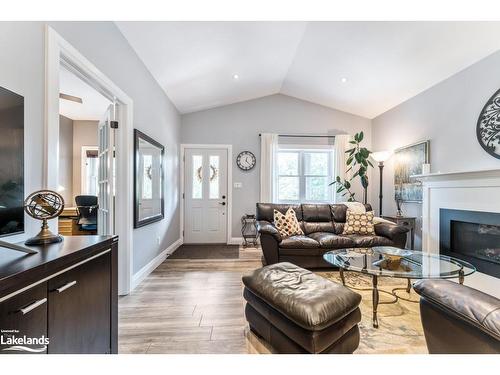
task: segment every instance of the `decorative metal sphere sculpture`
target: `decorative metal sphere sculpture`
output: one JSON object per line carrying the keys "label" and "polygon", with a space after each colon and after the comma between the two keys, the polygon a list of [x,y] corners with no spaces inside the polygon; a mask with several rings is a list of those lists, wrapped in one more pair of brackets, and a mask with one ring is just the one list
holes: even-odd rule
{"label": "decorative metal sphere sculpture", "polygon": [[64,200],[62,196],[56,192],[49,190],[39,190],[29,195],[24,202],[24,211],[30,216],[38,220],[42,220],[42,224],[40,232],[35,236],[29,239],[24,243],[27,245],[41,245],[59,242],[63,240],[62,236],[52,233],[49,229],[47,222],[47,220],[58,217],[62,212],[64,208]]}

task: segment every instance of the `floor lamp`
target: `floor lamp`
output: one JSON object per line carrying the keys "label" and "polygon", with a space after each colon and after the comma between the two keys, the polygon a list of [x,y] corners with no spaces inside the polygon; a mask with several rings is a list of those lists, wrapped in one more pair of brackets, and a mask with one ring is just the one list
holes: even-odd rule
{"label": "floor lamp", "polygon": [[380,173],[379,194],[379,216],[382,216],[383,207],[382,203],[383,199],[383,174],[384,162],[389,159],[389,158],[392,154],[392,152],[388,151],[378,151],[380,152],[375,152],[371,154],[371,158],[376,162],[378,163]]}

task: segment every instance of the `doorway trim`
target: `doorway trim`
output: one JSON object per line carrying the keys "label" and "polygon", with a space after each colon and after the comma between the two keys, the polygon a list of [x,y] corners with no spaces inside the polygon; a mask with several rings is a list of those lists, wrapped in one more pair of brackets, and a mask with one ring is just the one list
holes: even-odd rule
{"label": "doorway trim", "polygon": [[116,233],[119,237],[118,276],[118,291],[120,295],[128,294],[131,290],[131,285],[133,269],[132,258],[132,176],[131,169],[133,164],[132,159],[133,100],[76,49],[64,39],[50,26],[46,25],[45,32],[45,117],[44,140],[43,186],[48,189],[57,190],[58,182],[59,144],[59,71],[62,65],[68,66],[87,83],[105,96],[113,98],[118,104],[117,116],[120,122],[120,127],[116,134],[116,149],[117,155],[122,155],[116,159]]}
{"label": "doorway trim", "polygon": [[181,183],[180,194],[180,237],[184,243],[184,226],[185,186],[184,182],[185,174],[185,150],[193,148],[208,149],[223,149],[227,150],[227,203],[226,228],[226,244],[233,244],[235,241],[232,236],[232,157],[232,145],[228,144],[180,144],[180,185]]}

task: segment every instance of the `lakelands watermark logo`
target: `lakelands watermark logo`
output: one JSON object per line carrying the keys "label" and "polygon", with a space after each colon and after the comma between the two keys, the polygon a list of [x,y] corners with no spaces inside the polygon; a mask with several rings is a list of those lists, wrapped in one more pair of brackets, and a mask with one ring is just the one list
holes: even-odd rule
{"label": "lakelands watermark logo", "polygon": [[31,337],[24,335],[20,335],[18,330],[0,330],[0,346],[2,346],[2,351],[20,352],[20,351],[36,353],[43,352],[47,349],[47,345],[49,344],[49,338],[43,335],[39,337]]}

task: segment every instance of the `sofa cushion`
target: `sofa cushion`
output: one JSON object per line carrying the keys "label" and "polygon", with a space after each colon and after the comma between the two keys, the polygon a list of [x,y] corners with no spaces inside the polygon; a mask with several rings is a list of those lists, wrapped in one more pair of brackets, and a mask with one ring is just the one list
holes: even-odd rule
{"label": "sofa cushion", "polygon": [[346,222],[344,226],[344,230],[342,234],[347,235],[351,234],[368,235],[375,235],[375,230],[373,222],[374,215],[373,211],[362,213],[358,213],[347,209]]}
{"label": "sofa cushion", "polygon": [[274,220],[274,209],[275,209],[283,214],[285,214],[288,208],[292,207],[296,214],[296,216],[299,222],[302,221],[302,209],[301,205],[280,204],[266,203],[256,203],[256,220],[263,220],[271,222],[275,221]]}
{"label": "sofa cushion", "polygon": [[343,236],[349,238],[354,241],[355,245],[354,247],[363,247],[384,246],[392,246],[393,242],[389,239],[385,237],[380,236],[376,236],[350,235],[345,235]]}
{"label": "sofa cushion", "polygon": [[[330,208],[332,213],[333,221],[336,222],[341,223],[345,223],[346,219],[347,206],[343,204],[332,204],[334,205],[330,205]],[[370,204],[364,204],[366,211],[372,211],[372,208]]]}
{"label": "sofa cushion", "polygon": [[285,215],[280,212],[274,209],[274,222],[276,227],[280,233],[281,237],[287,237],[297,235],[303,235],[304,233],[296,217],[295,211],[290,207],[287,211]]}
{"label": "sofa cushion", "polygon": [[270,265],[256,270],[252,274],[242,277],[245,287],[267,304],[271,306],[299,326],[307,330],[320,331],[339,321],[357,309],[361,299],[360,295],[339,284],[328,280],[309,271],[287,262]]}
{"label": "sofa cushion", "polygon": [[303,220],[307,222],[332,222],[332,216],[331,211],[329,205],[325,204],[302,204],[302,208]]}
{"label": "sofa cushion", "polygon": [[334,225],[332,221],[326,222],[311,222],[303,221],[302,224],[303,229],[305,234],[308,235],[312,233],[319,232],[326,232],[335,233],[335,229]]}
{"label": "sofa cushion", "polygon": [[321,232],[316,232],[318,233],[313,233],[308,236],[312,238],[318,242],[321,248],[328,249],[334,249],[354,247],[355,245],[354,240],[348,237],[336,235],[331,233]]}
{"label": "sofa cushion", "polygon": [[310,249],[319,248],[319,243],[315,240],[307,236],[302,235],[290,236],[292,237],[285,238],[280,242],[279,247],[286,249]]}

